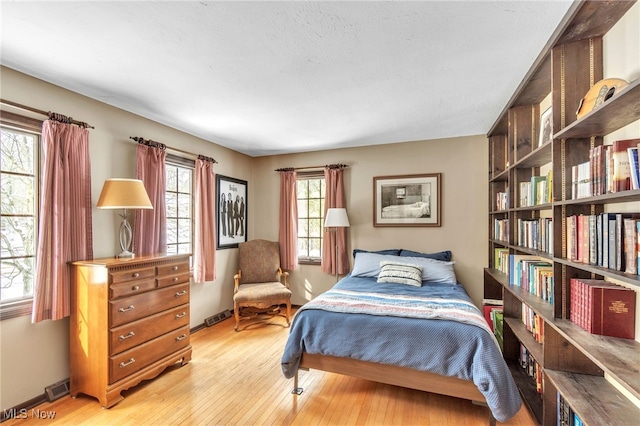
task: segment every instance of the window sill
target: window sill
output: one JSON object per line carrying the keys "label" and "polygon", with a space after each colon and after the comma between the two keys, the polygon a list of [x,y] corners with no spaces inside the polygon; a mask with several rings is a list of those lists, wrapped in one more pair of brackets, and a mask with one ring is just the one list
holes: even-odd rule
{"label": "window sill", "polygon": [[0,321],[8,319],[22,316],[31,315],[32,309],[33,299],[27,299],[14,302],[5,303],[0,306]]}
{"label": "window sill", "polygon": [[298,264],[303,265],[316,265],[320,266],[321,264],[321,260],[319,259],[298,259]]}

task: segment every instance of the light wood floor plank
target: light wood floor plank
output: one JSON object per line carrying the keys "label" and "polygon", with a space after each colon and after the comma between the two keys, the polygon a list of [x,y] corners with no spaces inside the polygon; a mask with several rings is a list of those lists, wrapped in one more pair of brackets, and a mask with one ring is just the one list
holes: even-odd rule
{"label": "light wood floor plank", "polygon": [[[289,330],[283,318],[277,317],[263,323],[242,322],[240,332],[235,332],[232,318],[194,333],[191,337],[193,360],[184,366],[172,366],[155,379],[123,392],[124,400],[109,409],[102,409],[96,399],[81,394],[76,400],[68,396],[52,403],[43,404],[35,409],[45,412],[55,412],[55,419],[45,421],[32,417],[30,409],[28,419],[14,419],[3,422],[3,426],[24,426],[50,424],[67,425],[289,425],[425,425],[488,425],[488,409],[459,399],[412,390],[314,370],[299,372],[299,385],[305,389],[301,396],[292,394],[293,380],[285,379],[281,371],[280,361]],[[536,424],[524,406],[516,417],[504,424],[512,426],[527,426]]]}

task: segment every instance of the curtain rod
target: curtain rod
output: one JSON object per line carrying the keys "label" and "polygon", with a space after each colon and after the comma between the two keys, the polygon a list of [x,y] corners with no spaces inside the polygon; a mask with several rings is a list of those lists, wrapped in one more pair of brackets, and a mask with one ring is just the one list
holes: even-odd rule
{"label": "curtain rod", "polygon": [[145,139],[141,137],[129,137],[138,143],[156,147],[165,150],[167,149],[191,156],[195,156],[199,159],[212,162],[213,163],[218,163],[214,158],[201,155],[197,154],[187,151],[171,147],[169,147],[165,144],[148,139]]}
{"label": "curtain rod", "polygon": [[27,111],[33,112],[38,114],[46,116],[50,119],[56,121],[77,125],[84,128],[88,128],[95,129],[95,127],[88,124],[88,123],[75,120],[71,117],[49,111],[45,111],[30,107],[14,102],[3,99],[0,99],[0,103],[20,109]]}
{"label": "curtain rod", "polygon": [[348,165],[344,164],[329,164],[331,165],[317,166],[295,167],[283,168],[275,169],[275,171],[279,172],[288,171],[292,171],[310,169],[324,169],[322,168],[335,169],[345,168],[349,167]]}

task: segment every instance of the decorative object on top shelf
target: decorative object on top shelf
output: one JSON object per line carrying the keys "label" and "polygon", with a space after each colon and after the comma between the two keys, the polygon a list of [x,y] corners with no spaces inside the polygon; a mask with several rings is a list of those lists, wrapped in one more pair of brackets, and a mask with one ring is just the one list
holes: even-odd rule
{"label": "decorative object on top shelf", "polygon": [[338,228],[346,228],[350,227],[348,216],[345,208],[329,208],[325,217],[324,223],[324,227],[328,230],[332,230],[332,232],[336,232],[335,245],[335,255],[336,283],[338,280],[338,243],[337,232]]}
{"label": "decorative object on top shelf", "polygon": [[238,243],[247,241],[247,214],[248,210],[247,185],[247,181],[242,180],[220,175],[216,175],[216,199],[218,200],[217,219],[217,249],[238,248]]}
{"label": "decorative object on top shelf", "polygon": [[[374,226],[440,226],[440,185],[441,173],[427,174],[390,176],[374,177],[374,198],[373,202],[374,212]],[[398,189],[403,189],[399,193]],[[401,198],[397,195],[401,193]]]}
{"label": "decorative object on top shelf", "polygon": [[550,142],[553,134],[552,110],[551,106],[541,114],[540,123],[540,130],[538,147]]}
{"label": "decorative object on top shelf", "polygon": [[127,219],[127,209],[154,209],[142,181],[137,179],[113,178],[105,180],[97,205],[99,209],[123,209],[122,220],[119,233],[119,241],[122,252],[116,256],[119,258],[132,258],[136,255],[131,251],[132,235],[132,229]]}
{"label": "decorative object on top shelf", "polygon": [[611,98],[618,92],[629,84],[629,82],[625,80],[616,78],[610,78],[601,80],[594,84],[580,102],[576,114],[578,119],[590,112]]}

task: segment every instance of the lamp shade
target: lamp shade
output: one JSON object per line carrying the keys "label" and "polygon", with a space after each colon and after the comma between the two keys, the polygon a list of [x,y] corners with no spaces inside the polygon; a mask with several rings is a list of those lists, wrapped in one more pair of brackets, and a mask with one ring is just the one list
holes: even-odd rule
{"label": "lamp shade", "polygon": [[142,181],[137,179],[112,178],[105,180],[99,199],[96,206],[101,209],[154,209]]}
{"label": "lamp shade", "polygon": [[345,208],[328,208],[324,223],[324,227],[349,227],[350,225],[346,210]]}

